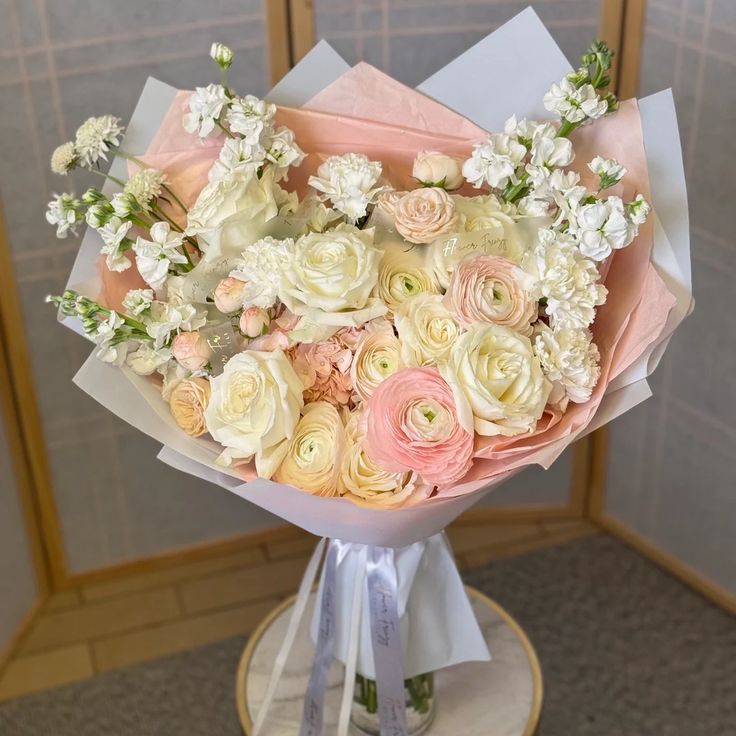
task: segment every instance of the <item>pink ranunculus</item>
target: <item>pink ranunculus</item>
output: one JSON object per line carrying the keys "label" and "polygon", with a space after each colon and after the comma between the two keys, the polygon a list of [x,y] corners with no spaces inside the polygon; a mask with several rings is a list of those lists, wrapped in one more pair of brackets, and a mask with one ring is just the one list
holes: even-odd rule
{"label": "pink ranunculus", "polygon": [[394,206],[393,211],[396,230],[410,243],[430,243],[442,234],[450,232],[457,222],[454,202],[445,190],[435,187],[424,187],[409,192],[400,198]]}
{"label": "pink ranunculus", "polygon": [[172,354],[179,364],[186,369],[193,371],[200,370],[206,366],[212,355],[212,351],[206,338],[197,331],[190,332],[182,332],[176,335],[173,340],[171,346]]}
{"label": "pink ranunculus", "polygon": [[456,482],[465,476],[472,464],[474,436],[462,427],[458,420],[455,403],[451,389],[435,368],[408,368],[393,374],[379,385],[365,405],[366,451],[370,458],[388,472],[415,471],[429,483],[443,487]]}
{"label": "pink ranunculus", "polygon": [[531,333],[531,324],[537,319],[537,304],[530,294],[530,290],[533,286],[533,279],[513,262],[500,256],[483,255],[463,260],[456,268],[444,300],[445,306],[454,314],[458,321],[466,325],[478,322],[492,323],[510,328],[528,337]]}
{"label": "pink ranunculus", "polygon": [[350,374],[350,369],[353,357],[352,351],[341,343],[339,337],[336,335],[328,340],[314,343],[301,343],[290,351],[293,368],[305,386],[304,398],[305,402],[327,401],[338,407],[348,405],[351,401],[354,392]]}

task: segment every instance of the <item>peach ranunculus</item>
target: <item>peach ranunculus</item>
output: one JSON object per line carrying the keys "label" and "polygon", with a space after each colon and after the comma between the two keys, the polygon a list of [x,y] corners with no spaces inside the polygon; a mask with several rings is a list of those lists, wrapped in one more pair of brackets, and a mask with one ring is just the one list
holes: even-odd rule
{"label": "peach ranunculus", "polygon": [[380,468],[366,453],[364,447],[365,426],[360,412],[353,412],[348,419],[345,430],[345,447],[342,457],[339,482],[341,493],[359,506],[377,508],[389,508],[412,505],[428,497],[432,490],[432,486],[426,483],[413,471],[388,472]]}
{"label": "peach ranunculus", "polygon": [[302,416],[297,425],[283,460],[273,477],[278,482],[286,483],[318,496],[334,496],[338,494],[339,472],[344,443],[344,427],[339,413],[333,405],[324,401],[319,401],[306,406]]}
{"label": "peach ranunculus", "polygon": [[351,368],[351,379],[356,392],[362,400],[367,401],[379,384],[402,367],[400,354],[401,346],[388,319],[380,319],[367,324],[361,334],[356,346]]}
{"label": "peach ranunculus", "polygon": [[326,401],[338,407],[349,404],[353,395],[353,387],[350,372],[353,355],[352,351],[342,343],[338,334],[325,341],[310,343],[300,343],[289,351],[293,368],[305,387],[304,398],[306,403]]}
{"label": "peach ranunculus", "polygon": [[443,189],[435,187],[424,187],[408,192],[394,205],[394,215],[396,230],[408,241],[414,243],[430,243],[443,234],[451,231],[457,222],[454,201]]}
{"label": "peach ranunculus", "polygon": [[184,368],[188,370],[195,371],[203,369],[207,364],[212,356],[212,351],[206,338],[199,331],[192,331],[190,332],[181,332],[174,337],[171,346],[172,353],[177,362]]}
{"label": "peach ranunculus", "polygon": [[467,325],[477,322],[486,322],[508,327],[526,336],[532,335],[532,323],[537,319],[537,304],[530,294],[533,285],[533,278],[511,261],[499,256],[485,255],[464,260],[457,266],[445,297],[445,304],[460,322]]}
{"label": "peach ranunculus", "polygon": [[194,437],[199,436],[207,432],[204,413],[210,398],[211,392],[209,381],[201,377],[194,377],[181,380],[172,391],[169,400],[169,404],[172,416],[180,428],[187,434]]}
{"label": "peach ranunculus", "polygon": [[366,428],[365,447],[369,457],[381,468],[389,472],[415,471],[431,485],[447,486],[462,479],[471,467],[475,436],[460,425],[452,390],[435,368],[408,368],[397,372],[381,383],[365,406]]}

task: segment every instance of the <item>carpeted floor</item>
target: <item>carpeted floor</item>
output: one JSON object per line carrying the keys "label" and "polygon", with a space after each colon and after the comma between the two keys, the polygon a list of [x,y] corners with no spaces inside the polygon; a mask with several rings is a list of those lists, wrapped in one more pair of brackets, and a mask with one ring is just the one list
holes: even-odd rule
{"label": "carpeted floor", "polygon": [[[467,574],[466,580],[494,598],[521,622],[536,647],[544,671],[545,695],[540,736],[736,736],[736,621],[618,542],[608,537],[594,537],[499,562]],[[101,676],[96,679],[0,705],[0,735],[5,736],[241,736],[234,708],[234,676],[244,639],[238,637],[212,646]]]}

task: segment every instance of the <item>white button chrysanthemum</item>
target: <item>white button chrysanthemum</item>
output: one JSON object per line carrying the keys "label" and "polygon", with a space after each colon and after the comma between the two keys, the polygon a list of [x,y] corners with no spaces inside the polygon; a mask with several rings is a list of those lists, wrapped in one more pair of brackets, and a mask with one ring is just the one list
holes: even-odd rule
{"label": "white button chrysanthemum", "polygon": [[110,115],[90,118],[78,128],[74,144],[81,166],[92,167],[101,159],[107,160],[106,154],[112,146],[118,146],[124,130],[120,118]]}
{"label": "white button chrysanthemum", "polygon": [[348,216],[351,220],[356,221],[366,215],[368,206],[376,201],[376,197],[388,188],[376,186],[382,171],[381,162],[371,161],[364,154],[349,153],[328,158],[317,170],[317,175],[309,178],[309,185],[322,193],[321,200],[331,200],[334,208]]}
{"label": "white button chrysanthemum", "polygon": [[144,210],[148,210],[152,202],[160,196],[163,186],[167,180],[166,174],[162,171],[155,169],[143,169],[132,176],[125,185],[124,192],[133,196]]}
{"label": "white button chrysanthemum", "polygon": [[488,135],[485,141],[475,145],[470,159],[466,160],[463,166],[463,174],[468,182],[478,189],[485,183],[495,188],[504,188],[509,181],[516,182],[516,171],[527,152],[526,147],[507,134],[493,133]]}
{"label": "white button chrysanthemum", "polygon": [[48,204],[45,216],[48,223],[52,225],[56,226],[56,236],[59,238],[66,238],[69,233],[76,234],[75,226],[82,218],[79,208],[82,203],[71,194],[64,193],[55,196]]}
{"label": "white button chrysanthemum", "polygon": [[78,155],[73,142],[69,141],[57,147],[52,154],[50,164],[52,172],[61,175],[66,175],[70,171],[76,167],[78,160]]}
{"label": "white button chrysanthemum", "polygon": [[266,309],[272,307],[276,302],[282,273],[288,265],[294,249],[294,241],[290,239],[278,240],[271,237],[266,237],[247,246],[236,263],[236,269],[230,272],[230,276],[246,283],[245,289],[243,293],[243,301],[245,308],[254,306]]}
{"label": "white button chrysanthemum", "polygon": [[252,95],[234,98],[230,103],[226,118],[231,132],[242,135],[243,139],[250,145],[262,144],[271,131],[276,110],[276,106]]}
{"label": "white button chrysanthemum", "polygon": [[215,128],[216,122],[228,100],[226,93],[222,85],[210,84],[205,87],[197,87],[189,99],[189,112],[184,114],[182,121],[185,131],[191,134],[196,132],[203,139],[209,136]]}
{"label": "white button chrysanthemum", "polygon": [[537,279],[533,294],[537,300],[546,299],[546,312],[554,329],[565,327],[584,328],[594,322],[595,308],[605,302],[607,292],[604,286],[598,282],[600,277],[595,263],[581,254],[574,239],[547,229],[539,229],[538,240],[533,249],[525,256],[522,267]]}
{"label": "white button chrysanthemum", "polygon": [[550,380],[559,384],[563,387],[568,398],[575,403],[584,403],[588,400],[600,377],[599,351],[592,339],[590,331],[586,329],[564,328],[555,332],[542,322],[536,325],[533,341],[535,353],[540,360],[544,372]]}

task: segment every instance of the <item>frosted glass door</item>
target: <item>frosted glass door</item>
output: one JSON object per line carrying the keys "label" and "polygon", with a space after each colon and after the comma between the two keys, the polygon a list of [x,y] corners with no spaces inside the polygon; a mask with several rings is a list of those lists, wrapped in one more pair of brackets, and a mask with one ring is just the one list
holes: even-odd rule
{"label": "frosted glass door", "polygon": [[45,206],[52,191],[83,190],[91,182],[79,177],[70,182],[50,173],[47,160],[54,147],[71,136],[86,116],[111,113],[127,119],[149,74],[180,87],[205,84],[218,78],[218,70],[207,56],[213,39],[230,44],[237,54],[231,75],[241,90],[261,95],[269,88],[263,0],[171,0],[115,2],[111,0],[61,0],[32,2],[25,0],[0,0],[0,84],[5,102],[0,110],[0,191],[4,203],[13,258],[15,262],[52,475],[53,488],[69,569],[75,572],[154,554],[171,548],[236,535],[254,527],[274,524],[265,513],[219,488],[176,472],[156,460],[157,444],[121,422],[73,386],[70,379],[90,351],[90,344],[55,323],[53,311],[42,300],[46,293],[59,293],[65,284],[79,242],[74,238],[58,241],[44,221]]}
{"label": "frosted glass door", "polygon": [[736,593],[736,448],[736,324],[733,306],[733,285],[736,278],[736,213],[733,202],[736,114],[736,4],[730,0],[654,0],[648,3],[642,59],[641,95],[672,86],[677,106],[689,193],[695,311],[679,331],[653,380],[655,397],[616,422],[612,435],[606,508],[607,513],[732,593]]}

